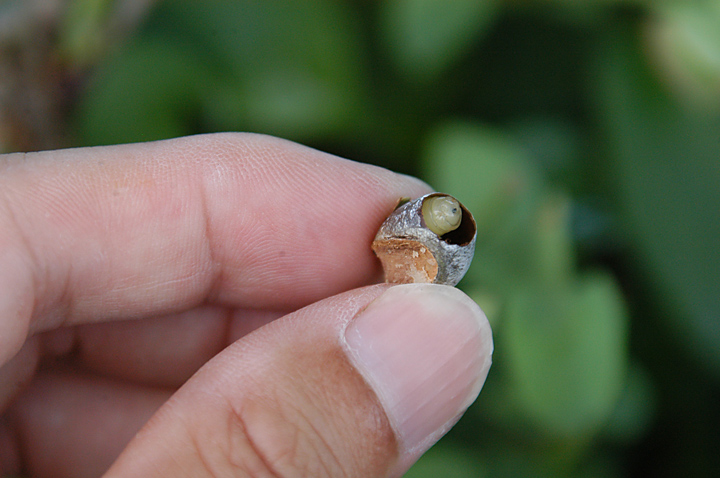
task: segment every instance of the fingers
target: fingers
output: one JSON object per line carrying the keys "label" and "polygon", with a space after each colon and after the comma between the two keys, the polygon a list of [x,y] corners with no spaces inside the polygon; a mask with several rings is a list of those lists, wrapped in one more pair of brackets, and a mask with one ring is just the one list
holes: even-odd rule
{"label": "fingers", "polygon": [[37,367],[40,357],[40,348],[37,340],[33,338],[26,342],[20,351],[7,363],[0,368],[0,411],[5,410],[6,406],[19,391],[29,382]]}
{"label": "fingers", "polygon": [[10,451],[15,449],[15,456],[6,457],[7,463],[0,463],[0,474],[4,476],[14,474],[38,477],[98,477],[103,473],[135,434],[170,395],[170,391],[149,387],[143,387],[87,375],[58,370],[39,373],[30,386],[14,404],[9,414],[13,440],[8,441]]}
{"label": "fingers", "polygon": [[[113,378],[154,386],[179,387],[206,362],[228,345],[253,330],[281,316],[278,312],[251,310],[229,310],[213,306],[203,306],[179,314],[138,321],[124,321],[82,325],[75,328],[72,347],[72,361],[74,365]],[[44,337],[44,348],[47,348],[48,337]],[[60,331],[52,331],[50,336]]]}
{"label": "fingers", "polygon": [[34,336],[26,342],[21,350],[7,363],[0,368],[0,410],[4,411],[7,405],[30,381],[39,365],[61,362],[78,371],[91,372],[101,377],[112,378],[140,385],[177,388],[183,383],[206,362],[230,343],[249,331],[249,327],[256,327],[277,317],[277,313],[262,311],[228,311],[219,307],[203,306],[186,312],[155,318],[133,321],[109,322],[62,328]]}
{"label": "fingers", "polygon": [[292,310],[321,298],[371,281],[379,271],[368,246],[375,231],[400,196],[416,196],[429,190],[421,182],[378,168],[347,161],[279,139],[252,135],[225,134],[194,137],[151,143],[6,156],[0,163],[0,290],[7,291],[0,299],[0,364],[18,351],[28,331],[46,330],[65,324],[166,314],[208,302],[235,307]]}
{"label": "fingers", "polygon": [[75,364],[103,375],[128,381],[156,386],[177,387],[184,382],[206,362],[219,352],[227,345],[228,311],[219,307],[205,306],[186,312],[163,317],[143,320],[90,324],[77,327],[72,357]]}
{"label": "fingers", "polygon": [[[253,330],[279,317],[278,312],[249,310],[229,311],[218,307],[204,306],[179,314],[135,321],[106,322],[59,329],[35,336],[26,342],[21,351],[0,370],[0,410],[4,410],[11,399],[27,385],[35,371],[40,355],[45,355],[45,365],[41,365],[41,371],[7,414],[23,433],[16,438],[0,418],[0,475],[21,473],[18,438],[23,441],[23,448],[40,450],[51,473],[44,473],[52,477],[59,468],[67,471],[66,476],[99,476],[140,427],[171,394],[165,390],[177,388],[211,358],[228,345]],[[76,467],[80,462],[87,473],[80,474]],[[57,363],[65,364],[60,371],[56,370]]]}
{"label": "fingers", "polygon": [[327,299],[276,321],[237,342],[207,364],[163,406],[126,449],[106,476],[217,476],[234,474],[244,476],[399,476],[457,421],[479,392],[489,367],[493,340],[485,317],[473,302],[456,289],[430,285],[410,285],[391,288],[372,287]]}

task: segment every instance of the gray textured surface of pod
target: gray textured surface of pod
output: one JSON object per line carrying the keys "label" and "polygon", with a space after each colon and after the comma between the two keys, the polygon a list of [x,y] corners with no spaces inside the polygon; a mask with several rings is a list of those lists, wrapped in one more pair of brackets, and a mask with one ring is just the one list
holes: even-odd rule
{"label": "gray textured surface of pod", "polygon": [[[425,200],[431,197],[450,196],[442,193],[431,193],[402,205],[390,214],[379,230],[373,243],[373,249],[382,261],[386,276],[386,281],[403,283],[410,282],[429,282],[455,286],[467,272],[473,258],[476,236],[476,227],[474,219],[468,210],[460,204],[463,216],[459,228],[440,237],[428,228],[423,218],[422,207]],[[433,267],[426,268],[430,273],[416,274],[414,265],[406,262],[421,261],[426,248],[437,263],[436,273],[433,278]],[[393,244],[412,252],[404,254],[397,254],[388,261],[388,256],[393,254]],[[389,268],[403,268],[413,271],[409,274],[401,273],[393,273]]]}

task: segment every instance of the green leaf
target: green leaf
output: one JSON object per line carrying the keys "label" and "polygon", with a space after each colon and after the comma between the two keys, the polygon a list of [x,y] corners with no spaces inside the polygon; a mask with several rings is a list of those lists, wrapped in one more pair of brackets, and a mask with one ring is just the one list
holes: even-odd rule
{"label": "green leaf", "polygon": [[536,201],[540,186],[536,171],[531,167],[525,153],[507,136],[495,129],[471,123],[449,122],[436,128],[429,136],[422,163],[422,177],[438,190],[452,194],[470,209],[479,225],[479,236],[483,237],[506,221],[514,212],[527,209],[528,203]]}
{"label": "green leaf", "polygon": [[647,34],[653,59],[672,86],[674,91],[697,105],[716,110],[720,109],[720,1],[714,0],[695,2],[655,2],[654,7],[655,14],[648,23]]}
{"label": "green leaf", "polygon": [[635,43],[630,32],[618,35],[597,58],[596,87],[600,95],[600,109],[611,155],[614,159],[612,172],[626,231],[635,251],[637,263],[646,271],[646,279],[657,294],[656,300],[671,322],[674,335],[685,343],[689,352],[720,374],[720,189],[720,114],[688,109],[680,105],[667,95],[642,58],[641,47]]}
{"label": "green leaf", "polygon": [[493,292],[512,289],[523,283],[537,279],[536,235],[527,233],[537,219],[538,206],[541,202],[543,185],[535,168],[531,166],[524,152],[508,137],[493,129],[468,123],[450,123],[438,128],[431,136],[424,156],[423,169],[423,178],[439,190],[456,196],[473,214],[478,225],[478,236],[475,257],[466,281],[492,285]]}
{"label": "green leaf", "polygon": [[445,441],[441,441],[422,456],[419,460],[404,476],[404,478],[435,478],[439,477],[448,478],[478,478],[485,475],[482,471],[473,453],[465,452],[452,447]]}
{"label": "green leaf", "polygon": [[540,205],[534,226],[534,244],[532,255],[535,259],[535,269],[539,280],[547,285],[564,285],[572,278],[575,272],[575,255],[570,228],[570,200],[562,194],[556,193],[547,196]]}
{"label": "green leaf", "polygon": [[363,83],[359,44],[347,5],[324,1],[310,3],[269,0],[265,2],[220,0],[209,2],[177,0],[159,4],[138,39],[100,66],[99,73],[86,92],[79,114],[81,137],[86,144],[141,141],[202,131],[249,130],[300,140],[316,139],[346,133],[362,110],[361,91]]}
{"label": "green leaf", "polygon": [[66,59],[75,65],[86,66],[97,58],[102,51],[108,39],[106,35],[108,19],[113,0],[70,0],[66,5],[59,34],[59,48]]}
{"label": "green leaf", "polygon": [[346,90],[336,84],[326,83],[301,71],[294,71],[287,68],[274,71],[265,71],[263,77],[243,82],[233,79],[219,82],[218,86],[207,92],[203,103],[206,121],[212,130],[251,130],[299,140],[320,137],[337,133],[347,127],[355,113],[352,95],[346,95]]}
{"label": "green leaf", "polygon": [[443,0],[385,0],[381,5],[381,22],[382,32],[389,50],[401,71],[411,77],[422,79],[435,77],[464,54],[471,45],[491,24],[498,9],[498,0],[455,0],[450,2]]}
{"label": "green leaf", "polygon": [[622,298],[614,282],[608,275],[593,274],[583,278],[571,287],[561,290],[538,287],[519,292],[512,297],[507,306],[502,332],[498,338],[502,342],[512,395],[528,418],[546,435],[558,437],[582,437],[595,432],[604,424],[614,409],[624,383],[626,364],[627,319]]}
{"label": "green leaf", "polygon": [[211,129],[222,130],[234,129],[259,131],[304,141],[344,131],[359,114],[362,106],[361,95],[365,74],[362,66],[361,49],[357,31],[352,22],[352,13],[346,4],[328,1],[304,2],[233,0],[206,2],[179,0],[167,3],[166,22],[177,22],[184,31],[173,30],[173,38],[179,41],[189,32],[203,45],[207,46],[211,61],[216,62],[225,73],[220,84],[205,91],[204,104],[206,120]]}
{"label": "green leaf", "polygon": [[656,392],[649,374],[639,363],[634,363],[630,366],[626,384],[616,407],[606,425],[603,435],[619,444],[630,444],[637,441],[649,427],[654,417],[657,405]]}
{"label": "green leaf", "polygon": [[205,66],[195,55],[193,51],[171,43],[155,41],[137,41],[102,66],[86,89],[76,116],[78,133],[82,144],[89,145],[114,144],[163,139],[192,133],[190,126],[193,117],[198,116],[198,92],[202,85],[207,83],[208,73]]}

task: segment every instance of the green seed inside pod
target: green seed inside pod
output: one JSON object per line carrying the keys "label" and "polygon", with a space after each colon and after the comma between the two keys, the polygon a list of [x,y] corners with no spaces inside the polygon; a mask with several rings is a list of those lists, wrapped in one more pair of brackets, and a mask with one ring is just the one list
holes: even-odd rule
{"label": "green seed inside pod", "polygon": [[447,196],[433,196],[428,198],[423,202],[422,209],[422,215],[427,228],[439,236],[441,236],[458,228],[462,219],[462,211],[459,202],[454,198]]}

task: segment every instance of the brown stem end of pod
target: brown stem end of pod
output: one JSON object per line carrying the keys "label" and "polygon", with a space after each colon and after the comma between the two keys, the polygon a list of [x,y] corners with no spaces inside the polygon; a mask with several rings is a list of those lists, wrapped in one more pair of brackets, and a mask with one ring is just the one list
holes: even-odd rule
{"label": "brown stem end of pod", "polygon": [[418,241],[403,239],[385,239],[383,240],[375,240],[372,244],[372,249],[380,260],[384,269],[386,282],[395,284],[418,283],[433,283],[438,274],[438,262],[428,248]]}

